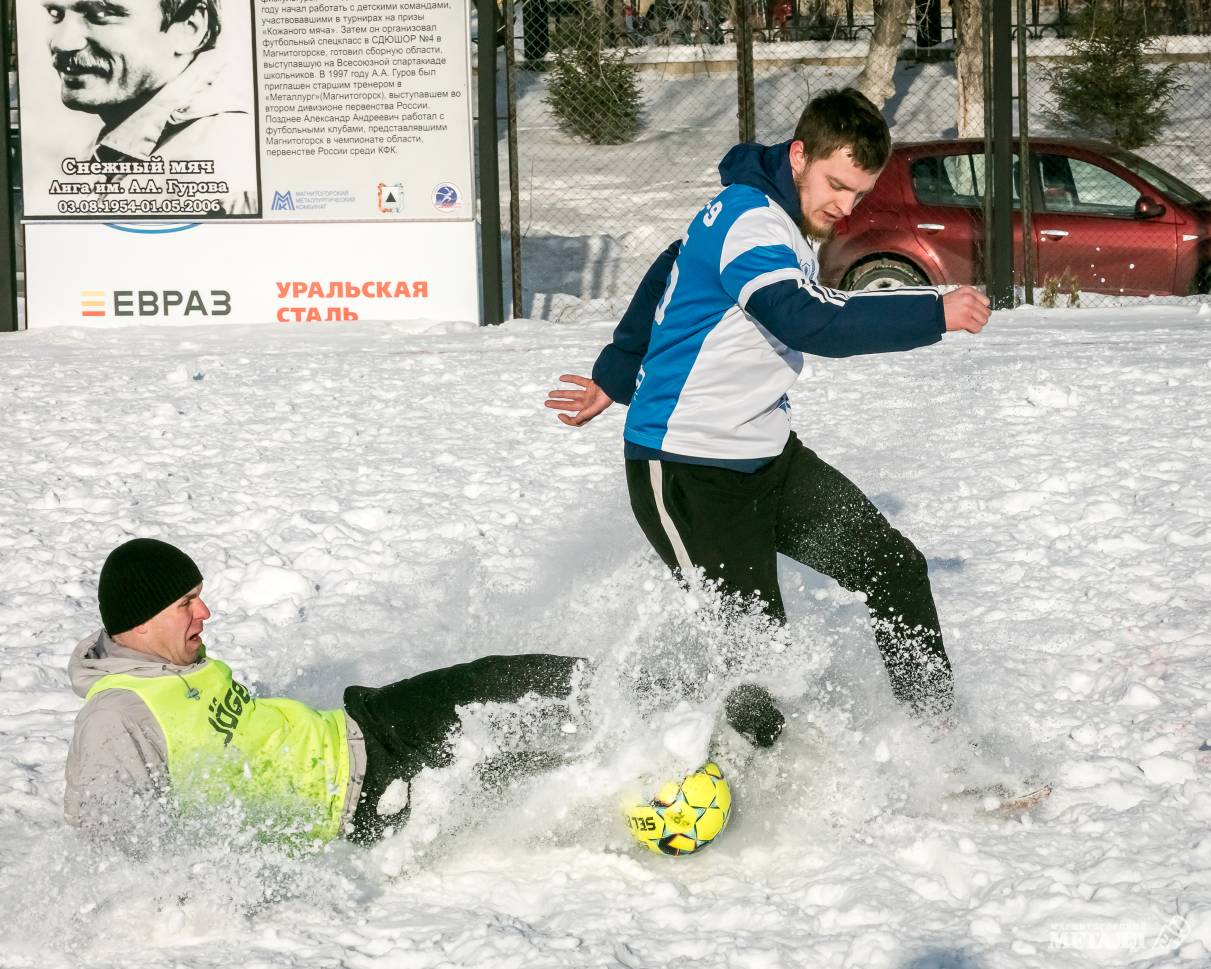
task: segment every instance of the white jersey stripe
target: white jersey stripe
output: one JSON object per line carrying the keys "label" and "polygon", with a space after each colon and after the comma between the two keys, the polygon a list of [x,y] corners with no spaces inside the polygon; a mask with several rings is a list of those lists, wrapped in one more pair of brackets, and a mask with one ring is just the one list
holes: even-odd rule
{"label": "white jersey stripe", "polygon": [[660,521],[672,546],[675,557],[686,581],[690,581],[694,573],[694,567],[677,529],[668,513],[663,497],[662,486],[662,469],[660,460],[649,460],[650,478]]}
{"label": "white jersey stripe", "polygon": [[787,224],[792,224],[788,216],[766,200],[766,204],[746,210],[729,229],[720,249],[719,270],[721,274],[731,262],[755,246],[766,245],[785,236]]}
{"label": "white jersey stripe", "polygon": [[817,300],[836,306],[844,306],[848,297],[843,295],[832,295],[822,287],[813,281],[808,281],[806,288]]}
{"label": "white jersey stripe", "polygon": [[749,281],[741,290],[739,294],[738,304],[742,309],[746,307],[748,301],[755,292],[764,287],[783,280],[794,280],[803,283],[807,281],[801,269],[792,267],[787,267],[782,269],[774,270],[760,275]]}
{"label": "white jersey stripe", "polygon": [[928,286],[905,286],[874,290],[863,290],[846,294],[851,298],[866,298],[866,297],[927,294],[938,296],[942,295],[940,290],[936,287]]}

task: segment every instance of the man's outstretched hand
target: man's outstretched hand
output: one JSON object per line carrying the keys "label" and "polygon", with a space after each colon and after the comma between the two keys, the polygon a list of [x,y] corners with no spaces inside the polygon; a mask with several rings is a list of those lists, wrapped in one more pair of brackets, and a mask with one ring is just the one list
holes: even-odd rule
{"label": "man's outstretched hand", "polygon": [[979,333],[988,322],[990,315],[990,303],[986,296],[970,286],[963,286],[943,295],[943,303],[946,331],[965,330],[972,333]]}
{"label": "man's outstretched hand", "polygon": [[598,415],[614,402],[592,379],[582,376],[565,374],[560,376],[560,381],[577,385],[580,389],[563,387],[550,391],[544,406],[554,409],[573,412],[570,414],[558,414],[559,420],[568,425],[578,427],[583,425]]}

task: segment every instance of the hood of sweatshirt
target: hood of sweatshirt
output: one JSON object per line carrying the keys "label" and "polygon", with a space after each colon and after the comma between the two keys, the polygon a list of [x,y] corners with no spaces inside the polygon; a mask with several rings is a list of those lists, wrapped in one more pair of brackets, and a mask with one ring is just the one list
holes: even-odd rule
{"label": "hood of sweatshirt", "polygon": [[780,205],[794,221],[796,225],[801,225],[802,215],[798,191],[795,185],[789,157],[791,141],[769,146],[752,143],[739,144],[730,149],[719,164],[719,171],[722,185],[741,184],[760,190]]}
{"label": "hood of sweatshirt", "polygon": [[68,664],[68,672],[73,691],[83,698],[95,683],[104,676],[119,673],[135,676],[148,677],[195,672],[206,663],[203,651],[195,663],[184,666],[177,665],[122,646],[111,639],[103,629],[99,629],[79,642],[73,651]]}

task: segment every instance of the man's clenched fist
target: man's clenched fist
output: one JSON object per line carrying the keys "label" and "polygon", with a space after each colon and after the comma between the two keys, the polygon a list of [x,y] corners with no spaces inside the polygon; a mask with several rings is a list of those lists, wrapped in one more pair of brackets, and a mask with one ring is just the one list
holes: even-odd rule
{"label": "man's clenched fist", "polygon": [[964,286],[943,295],[943,303],[946,331],[965,330],[972,333],[979,333],[987,323],[991,314],[989,299],[973,287]]}

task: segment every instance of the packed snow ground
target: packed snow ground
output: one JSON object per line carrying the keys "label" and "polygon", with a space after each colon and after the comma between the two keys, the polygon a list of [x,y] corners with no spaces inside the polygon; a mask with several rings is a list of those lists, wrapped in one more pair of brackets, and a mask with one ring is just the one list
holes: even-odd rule
{"label": "packed snow ground", "polygon": [[[927,554],[962,701],[956,737],[933,743],[894,711],[860,603],[820,576],[784,562],[790,628],[780,640],[749,629],[750,675],[774,688],[792,716],[782,742],[734,775],[738,809],[731,828],[702,856],[669,860],[633,848],[615,810],[619,790],[701,754],[717,678],[699,706],[645,709],[627,688],[637,660],[689,671],[709,667],[717,639],[704,598],[682,594],[647,548],[628,511],[620,457],[621,406],[579,431],[561,426],[540,402],[561,371],[585,372],[611,328],[516,321],[498,329],[425,324],[38,331],[0,338],[0,960],[4,967],[663,967],[961,969],[1205,966],[1211,961],[1211,629],[1210,473],[1211,319],[1191,306],[996,314],[987,332],[905,355],[811,362],[792,396],[796,429],[809,445],[849,474]],[[561,651],[597,658],[603,671],[583,697],[590,714],[561,771],[495,796],[484,791],[474,761],[516,741],[516,721],[475,714],[451,771],[417,780],[414,823],[372,851],[339,844],[312,858],[254,845],[218,818],[201,831],[144,831],[145,847],[131,856],[88,843],[61,823],[62,769],[78,700],[64,675],[71,646],[96,626],[95,577],[108,549],[132,535],[162,536],[187,548],[206,574],[207,646],[260,691],[336,707],[347,682],[378,683],[490,652]],[[1035,771],[1057,784],[1051,800],[1025,820],[998,820],[939,796],[968,739],[981,741],[972,769]]]}

